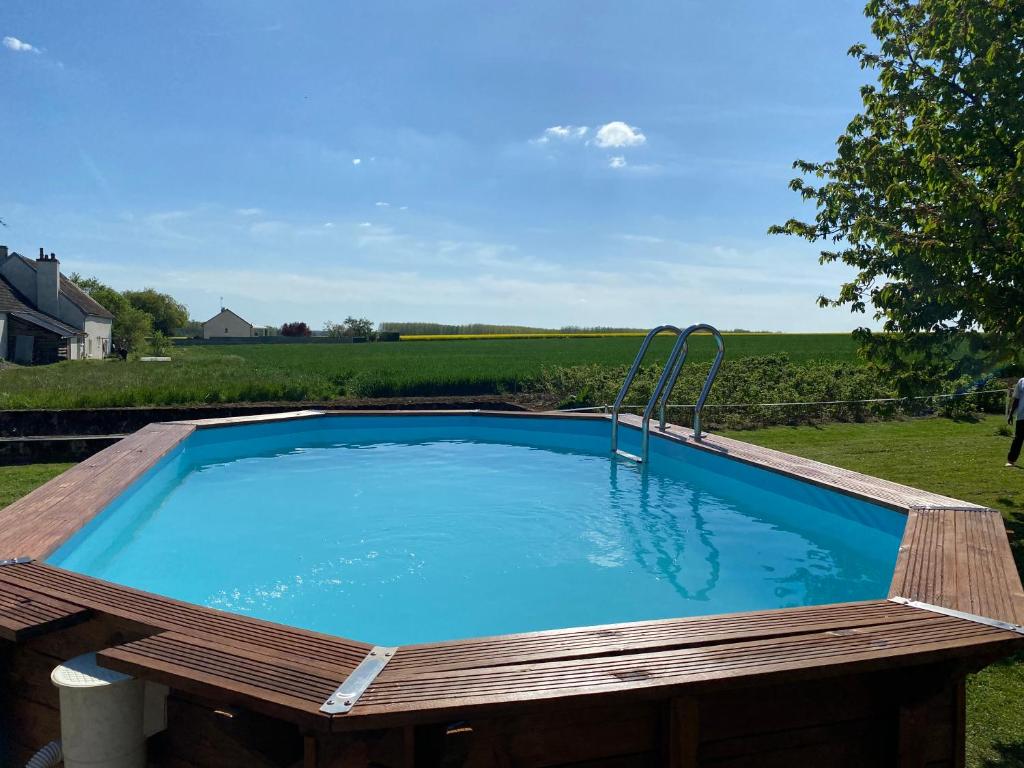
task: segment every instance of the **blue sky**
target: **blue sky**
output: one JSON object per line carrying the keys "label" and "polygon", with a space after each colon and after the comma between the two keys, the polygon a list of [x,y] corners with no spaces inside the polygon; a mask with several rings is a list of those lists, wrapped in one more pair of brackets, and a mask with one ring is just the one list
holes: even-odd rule
{"label": "blue sky", "polygon": [[219,1],[67,3],[7,0],[0,10],[0,101],[3,105],[0,202],[0,241],[21,252],[56,251],[66,270],[92,274],[120,288],[152,286],[181,298],[199,320],[216,313],[220,299],[257,325],[303,319],[314,326],[352,314],[383,320],[645,326],[667,322],[783,330],[846,330],[864,322],[863,316],[816,308],[817,295],[832,292],[847,274],[845,267],[818,267],[812,245],[766,234],[768,225],[811,213],[787,187],[793,158],[825,159],[859,103],[858,89],[865,77],[845,50],[870,36],[860,0],[486,3],[429,1],[372,3]]}

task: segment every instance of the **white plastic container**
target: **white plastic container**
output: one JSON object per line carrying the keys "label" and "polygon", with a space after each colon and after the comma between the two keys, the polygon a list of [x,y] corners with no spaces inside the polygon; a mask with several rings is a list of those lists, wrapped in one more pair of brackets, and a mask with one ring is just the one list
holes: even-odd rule
{"label": "white plastic container", "polygon": [[94,652],[71,659],[53,670],[50,680],[59,688],[62,743],[65,768],[146,768],[146,753],[144,718],[145,686],[143,682],[121,673],[97,666]]}

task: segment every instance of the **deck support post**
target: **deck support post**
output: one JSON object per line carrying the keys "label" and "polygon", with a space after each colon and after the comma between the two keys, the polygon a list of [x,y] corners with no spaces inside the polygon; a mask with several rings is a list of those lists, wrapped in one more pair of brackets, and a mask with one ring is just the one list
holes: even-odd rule
{"label": "deck support post", "polygon": [[303,737],[303,768],[319,768],[318,761],[318,744],[316,736],[311,734],[305,734]]}
{"label": "deck support post", "polygon": [[[953,678],[955,670],[948,666],[932,666],[907,672],[900,682],[900,696],[897,715],[897,768],[925,768],[928,762],[936,711],[943,709],[946,704],[955,711],[958,684],[963,680],[962,675]],[[950,750],[960,750],[964,742],[956,732],[956,725],[954,721],[952,731],[952,741],[946,746]],[[955,766],[964,756],[950,755]],[[954,712],[953,717],[960,718],[959,714]]]}
{"label": "deck support post", "polygon": [[670,768],[695,768],[698,764],[699,726],[699,707],[696,697],[677,697],[668,700],[665,715],[665,736],[663,746],[666,754],[662,763]]}

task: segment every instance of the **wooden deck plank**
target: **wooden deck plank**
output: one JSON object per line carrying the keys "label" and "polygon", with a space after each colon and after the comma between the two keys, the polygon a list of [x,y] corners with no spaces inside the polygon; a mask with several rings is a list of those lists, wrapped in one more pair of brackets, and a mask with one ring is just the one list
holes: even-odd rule
{"label": "wooden deck plank", "polygon": [[306,419],[324,415],[324,410],[299,410],[274,413],[227,417],[219,417],[200,419],[181,420],[167,423],[189,425],[201,429],[226,426],[236,426],[282,422]]}
{"label": "wooden deck plank", "polygon": [[175,447],[195,429],[191,425],[152,424],[127,437],[72,468],[0,511],[0,557],[45,557],[87,523],[141,475]]}
{"label": "wooden deck plank", "polygon": [[61,600],[43,595],[23,588],[0,584],[0,639],[18,642],[30,637],[72,625],[86,619],[91,613],[90,609]]}
{"label": "wooden deck plank", "polygon": [[890,589],[890,597],[901,597],[1017,624],[1024,624],[1024,590],[1015,567],[1001,515],[996,510],[930,509],[910,509]]}
{"label": "wooden deck plank", "polygon": [[733,641],[743,641],[927,619],[919,614],[887,601],[866,601],[854,603],[618,624],[572,629],[537,632],[416,645],[403,646],[389,666],[392,674],[412,673],[425,670],[462,669],[519,664],[537,660],[568,659],[714,644]]}
{"label": "wooden deck plank", "polygon": [[679,695],[675,687],[715,685],[742,679],[744,685],[825,674],[837,674],[888,668],[910,663],[920,664],[995,650],[1002,652],[1024,645],[1021,635],[961,619],[931,614],[926,620],[814,633],[747,642],[735,642],[665,651],[455,670],[409,670],[389,665],[344,721],[336,719],[334,727],[357,727],[360,718],[400,723],[405,716],[468,716],[475,710],[548,699],[646,691],[660,695]]}
{"label": "wooden deck plank", "polygon": [[288,660],[299,658],[327,665],[329,670],[355,668],[370,648],[369,644],[229,613],[147,593],[39,563],[30,563],[0,569],[0,586],[9,585],[32,589],[41,594],[67,600],[104,614],[130,621],[156,631],[172,631],[201,638],[213,636],[223,645]]}

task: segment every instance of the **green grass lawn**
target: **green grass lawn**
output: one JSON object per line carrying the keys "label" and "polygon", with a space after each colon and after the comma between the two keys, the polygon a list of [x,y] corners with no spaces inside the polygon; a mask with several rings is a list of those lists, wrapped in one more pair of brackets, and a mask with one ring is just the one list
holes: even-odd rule
{"label": "green grass lawn", "polygon": [[0,466],[0,508],[3,508],[53,477],[54,477],[73,465],[68,463],[43,463],[30,465],[10,466]]}
{"label": "green grass lawn", "polygon": [[[833,424],[817,427],[776,427],[731,433],[732,437],[1000,509],[1016,534],[1013,546],[1019,568],[1024,562],[1024,469],[1003,468],[1009,437],[1002,433],[1003,418],[986,416],[974,421],[955,421],[937,418],[877,423]],[[1024,663],[1021,659],[991,666],[970,679],[968,706],[968,765],[974,768],[993,768],[997,766],[1024,766]],[[51,464],[0,468],[0,507],[63,470],[67,465]]]}
{"label": "green grass lawn", "polygon": [[[999,509],[1013,535],[1012,545],[1019,569],[1024,570],[1024,470],[1003,467],[1010,438],[1001,433],[1006,420],[1001,417],[987,417],[974,421],[954,421],[940,418],[865,424],[831,424],[819,427],[772,427],[759,430],[728,433],[732,437]],[[1024,766],[1024,657],[992,666],[971,677],[968,690],[968,765],[974,768],[993,768],[997,766]]]}
{"label": "green grass lawn", "polygon": [[[641,342],[637,337],[430,341],[368,344],[246,345],[171,348],[171,363],[104,361],[70,361],[47,366],[0,369],[0,408],[57,408],[233,402],[326,400],[343,397],[466,395],[516,393],[528,388],[544,367],[586,365],[625,366],[631,361]],[[853,338],[843,334],[738,334],[726,336],[728,360],[785,352],[796,362],[815,360],[851,361],[857,357]],[[708,361],[715,350],[711,337],[693,337],[689,360]],[[665,359],[673,339],[660,336],[650,349],[650,361]]]}

